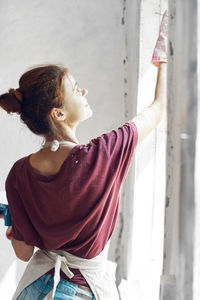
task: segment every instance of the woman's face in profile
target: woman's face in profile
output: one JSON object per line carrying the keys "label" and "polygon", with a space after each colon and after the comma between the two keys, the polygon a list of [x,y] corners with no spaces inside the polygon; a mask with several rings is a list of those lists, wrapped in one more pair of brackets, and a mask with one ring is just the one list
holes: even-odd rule
{"label": "woman's face in profile", "polygon": [[64,89],[65,93],[64,102],[63,108],[66,109],[67,119],[70,123],[79,122],[83,121],[87,119],[92,116],[93,113],[87,101],[86,97],[88,93],[88,90],[79,88],[77,83],[74,78],[71,74],[67,74],[69,75],[65,76],[64,83]]}

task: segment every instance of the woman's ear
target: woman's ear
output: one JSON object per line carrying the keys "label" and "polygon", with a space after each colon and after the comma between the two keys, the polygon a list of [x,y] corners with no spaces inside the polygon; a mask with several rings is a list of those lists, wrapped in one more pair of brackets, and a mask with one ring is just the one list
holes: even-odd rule
{"label": "woman's ear", "polygon": [[51,117],[55,120],[61,121],[66,119],[66,115],[65,114],[61,109],[57,108],[52,108],[50,112]]}

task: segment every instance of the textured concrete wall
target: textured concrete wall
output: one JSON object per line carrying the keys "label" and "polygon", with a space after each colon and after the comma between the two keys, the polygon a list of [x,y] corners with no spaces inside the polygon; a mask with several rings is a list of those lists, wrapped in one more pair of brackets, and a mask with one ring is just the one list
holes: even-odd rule
{"label": "textured concrete wall", "polygon": [[[125,88],[124,71],[126,56],[123,22],[124,12],[124,2],[120,0],[105,0],[97,1],[91,0],[57,1],[53,0],[43,1],[39,0],[31,1],[19,0],[7,2],[0,0],[0,38],[1,42],[0,57],[0,93],[6,92],[10,87],[17,88],[20,75],[31,66],[42,63],[62,63],[69,67],[73,75],[77,80],[80,86],[88,89],[89,93],[87,98],[94,113],[92,118],[81,124],[77,131],[80,143],[85,143],[90,139],[121,125],[134,115],[124,115],[127,108],[127,98],[124,93]],[[18,116],[10,116],[0,110],[1,141],[0,154],[1,159],[0,178],[0,190],[3,191],[6,177],[11,166],[18,159],[39,149],[42,140],[31,133],[20,121]],[[0,297],[9,300],[26,264],[16,259],[12,249],[4,235],[5,229],[1,220],[0,235],[1,244],[0,251]],[[111,258],[115,259],[114,253],[116,245],[115,240],[110,253]],[[132,97],[130,106],[134,106],[134,97]],[[131,113],[131,107],[127,110]],[[116,227],[116,232],[120,229]]]}
{"label": "textured concrete wall", "polygon": [[[197,132],[196,147],[195,170],[195,226],[194,255],[194,270],[193,277],[194,275],[193,282],[193,299],[196,300],[200,299],[200,283],[199,285],[200,279],[200,200],[199,202],[200,196],[200,187],[199,183],[200,173],[200,107],[199,100],[198,101],[197,110]],[[199,83],[200,73],[200,32],[198,29],[197,32],[197,63],[198,89],[198,100],[200,96],[200,87]],[[200,24],[200,6],[198,2],[197,19],[197,28],[199,28]]]}
{"label": "textured concrete wall", "polygon": [[[169,13],[170,17],[169,40],[168,88],[168,131],[167,154],[167,180],[166,215],[164,258],[163,276],[161,279],[161,292],[160,299],[165,300],[177,299],[182,300],[195,299],[199,299],[199,295],[194,299],[193,288],[195,229],[195,202],[200,200],[195,198],[195,155],[197,120],[197,105],[198,101],[197,84],[197,1],[176,1],[169,1]],[[199,231],[195,232],[199,235]]]}
{"label": "textured concrete wall", "polygon": [[[137,105],[138,82],[139,72],[139,46],[140,0],[136,1],[128,0],[129,1],[124,0],[122,3],[122,19],[121,23],[123,31],[123,62],[124,68],[123,72],[124,90],[124,101],[125,105],[124,116],[125,120],[131,120],[136,113]],[[115,244],[119,246],[110,248],[110,253],[118,264],[117,273],[117,284],[119,284],[122,278],[127,278],[128,270],[130,266],[130,259],[132,255],[132,237],[131,239],[132,231],[133,205],[134,170],[134,160],[129,171],[127,179],[121,191],[121,197],[118,221],[113,235],[113,247]]]}

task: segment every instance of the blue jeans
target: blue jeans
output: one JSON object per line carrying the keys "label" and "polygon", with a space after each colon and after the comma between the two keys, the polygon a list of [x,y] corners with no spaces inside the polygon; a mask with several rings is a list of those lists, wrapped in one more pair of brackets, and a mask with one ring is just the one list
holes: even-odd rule
{"label": "blue jeans", "polygon": [[[45,274],[24,289],[18,297],[17,300],[40,300],[42,299],[52,290],[53,286],[53,275],[49,275]],[[68,281],[61,278],[56,290],[55,297],[54,295],[54,300],[81,300],[86,299],[95,300],[94,294],[90,291],[88,291],[84,289],[82,289],[80,285],[69,282]]]}

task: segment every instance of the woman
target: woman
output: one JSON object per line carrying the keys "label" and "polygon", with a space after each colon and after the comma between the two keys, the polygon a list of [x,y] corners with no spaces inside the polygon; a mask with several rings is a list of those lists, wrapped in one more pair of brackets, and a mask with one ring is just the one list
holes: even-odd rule
{"label": "woman", "polygon": [[[91,117],[93,113],[86,99],[88,91],[79,87],[67,68],[61,66],[51,65],[37,67],[27,72],[20,78],[18,90],[10,89],[9,92],[0,96],[0,106],[9,113],[13,112],[18,113],[23,121],[32,132],[45,138],[45,142],[40,150],[18,160],[11,169],[6,180],[6,190],[12,221],[13,236],[11,242],[17,257],[24,261],[30,261],[17,289],[13,299],[93,299],[114,300],[119,298],[115,284],[115,274],[116,264],[107,260],[108,245],[116,222],[119,200],[119,193],[131,163],[135,148],[157,125],[164,116],[166,97],[166,64],[158,57],[159,67],[154,101],[148,108],[116,130],[104,134],[92,140],[86,145],[80,145],[76,135],[76,129],[79,123]],[[35,246],[40,248],[33,256]]]}

